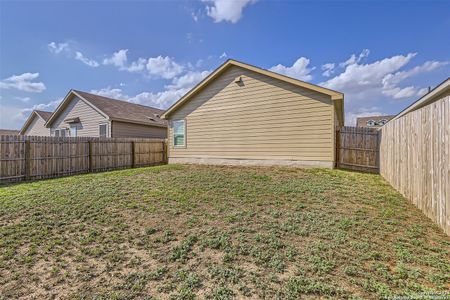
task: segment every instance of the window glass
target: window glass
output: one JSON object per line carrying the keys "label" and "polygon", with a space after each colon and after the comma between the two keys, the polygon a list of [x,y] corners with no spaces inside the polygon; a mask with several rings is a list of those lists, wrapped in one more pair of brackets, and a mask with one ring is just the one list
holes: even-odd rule
{"label": "window glass", "polygon": [[61,137],[65,137],[66,135],[66,130],[65,129],[61,129],[60,131],[60,135]]}
{"label": "window glass", "polygon": [[174,146],[185,146],[185,121],[183,120],[175,120],[177,121],[173,121],[173,134],[174,142],[173,140]]}
{"label": "window glass", "polygon": [[59,130],[55,130],[54,135],[56,136],[54,137],[59,137]]}
{"label": "window glass", "polygon": [[107,124],[100,124],[99,127],[99,136],[102,137],[107,137]]}
{"label": "window glass", "polygon": [[74,126],[70,128],[70,136],[72,137],[76,137],[77,135],[77,128],[78,127]]}

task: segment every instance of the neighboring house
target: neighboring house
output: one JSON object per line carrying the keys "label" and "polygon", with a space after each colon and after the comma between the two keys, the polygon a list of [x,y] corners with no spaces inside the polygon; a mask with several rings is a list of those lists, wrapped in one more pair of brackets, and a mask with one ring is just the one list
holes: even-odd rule
{"label": "neighboring house", "polygon": [[50,136],[65,136],[112,137],[166,138],[167,134],[167,129],[166,122],[159,117],[164,111],[159,109],[105,97],[75,90],[71,90],[50,117],[46,124],[50,131]]}
{"label": "neighboring house", "polygon": [[228,60],[168,109],[162,116],[169,121],[169,150],[168,155],[169,163],[245,164],[264,165],[286,165],[334,167],[335,157],[335,128],[344,124],[343,106],[344,102],[344,94],[338,92],[275,73],[233,60]]}
{"label": "neighboring house", "polygon": [[0,135],[19,135],[19,132],[21,131],[17,130],[5,129],[0,129]]}
{"label": "neighboring house", "polygon": [[361,117],[357,118],[357,127],[368,127],[377,128],[382,126],[385,124],[395,116],[393,115],[387,115],[385,116],[375,116]]}
{"label": "neighboring house", "polygon": [[52,112],[43,111],[37,110],[33,110],[32,112],[25,122],[24,125],[20,131],[20,135],[39,136],[50,136],[50,130],[44,125],[50,117]]}

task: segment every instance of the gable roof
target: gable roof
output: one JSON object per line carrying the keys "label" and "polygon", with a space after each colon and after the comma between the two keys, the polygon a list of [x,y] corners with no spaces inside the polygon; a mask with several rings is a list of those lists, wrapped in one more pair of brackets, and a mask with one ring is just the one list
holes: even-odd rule
{"label": "gable roof", "polygon": [[231,59],[229,59],[210,74],[181,98],[165,111],[161,118],[165,118],[189,100],[189,99],[200,91],[211,82],[219,76],[226,70],[232,66],[236,66],[245,69],[286,82],[290,83],[297,86],[308,89],[327,95],[331,96],[331,100],[336,100],[343,101],[344,95],[339,92],[306,82],[283,75],[270,71],[260,68],[241,62]]}
{"label": "gable roof", "polygon": [[116,99],[106,97],[85,92],[71,89],[64,99],[60,104],[45,125],[49,127],[68,104],[72,100],[75,95],[84,101],[95,110],[109,120],[140,124],[154,126],[165,127],[167,122],[159,117],[164,111],[164,110]]}
{"label": "gable roof", "polygon": [[52,112],[37,110],[33,110],[32,112],[25,122],[23,126],[19,132],[19,134],[24,134],[26,130],[31,123],[34,118],[37,117],[41,118],[44,122],[45,123],[46,123],[52,114]]}
{"label": "gable roof", "polygon": [[390,121],[397,119],[406,114],[415,110],[419,109],[440,99],[439,97],[445,93],[450,91],[450,77],[447,78],[447,79],[442,82],[437,86],[433,89],[403,110],[399,113],[392,119]]}

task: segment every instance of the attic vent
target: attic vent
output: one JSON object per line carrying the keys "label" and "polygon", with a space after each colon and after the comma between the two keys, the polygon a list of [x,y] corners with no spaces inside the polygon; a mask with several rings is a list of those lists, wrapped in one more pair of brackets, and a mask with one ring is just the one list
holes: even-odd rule
{"label": "attic vent", "polygon": [[235,78],[234,82],[237,83],[242,83],[242,76],[239,76]]}

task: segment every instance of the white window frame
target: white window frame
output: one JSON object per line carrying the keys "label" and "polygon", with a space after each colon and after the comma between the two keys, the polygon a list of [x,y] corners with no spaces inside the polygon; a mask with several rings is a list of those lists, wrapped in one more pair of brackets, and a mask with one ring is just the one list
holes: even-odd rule
{"label": "white window frame", "polygon": [[[186,120],[184,119],[177,119],[179,120],[174,120],[171,122],[172,126],[172,143],[174,148],[186,148],[187,139],[186,132]],[[175,123],[178,122],[183,122],[184,126],[183,139],[184,142],[183,145],[176,145],[175,142]]]}
{"label": "white window frame", "polygon": [[[77,127],[75,124],[75,126],[71,126],[70,129],[70,136],[73,137],[77,137],[77,130],[78,132]],[[73,130],[75,133],[76,134],[73,134]]]}
{"label": "white window frame", "polygon": [[[61,128],[60,131],[60,137],[67,137],[67,132],[65,128]],[[64,135],[61,134],[65,133],[64,134]]]}
{"label": "white window frame", "polygon": [[[99,127],[99,137],[108,137],[108,132],[109,128],[108,123],[100,123],[98,129]],[[101,136],[100,126],[101,128],[101,126],[105,126],[106,127],[105,132],[105,136]]]}
{"label": "white window frame", "polygon": [[54,136],[56,137],[60,137],[60,130],[59,129],[55,129],[54,132]]}

